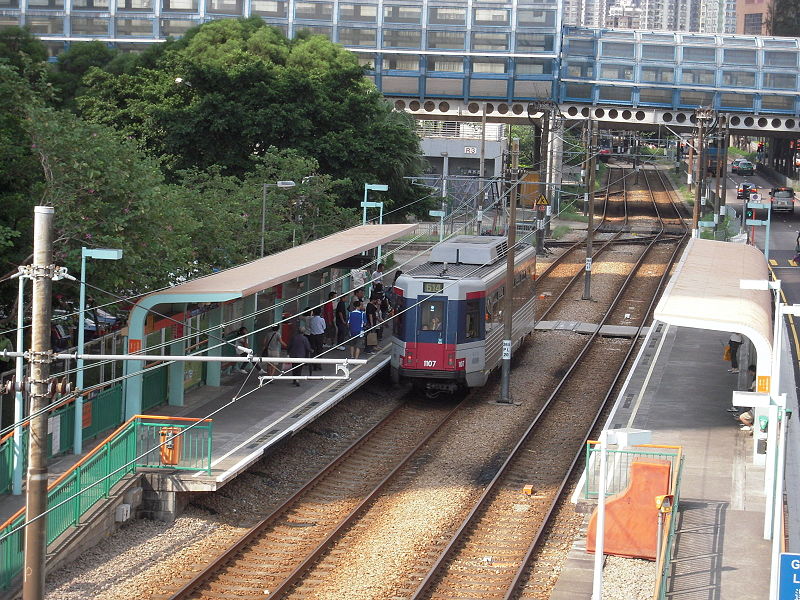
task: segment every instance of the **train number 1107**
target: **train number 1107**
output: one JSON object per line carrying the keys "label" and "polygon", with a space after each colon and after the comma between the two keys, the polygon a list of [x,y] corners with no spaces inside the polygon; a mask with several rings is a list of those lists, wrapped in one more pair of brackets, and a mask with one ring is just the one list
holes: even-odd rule
{"label": "train number 1107", "polygon": [[426,367],[435,367],[436,365],[437,360],[424,360],[423,362],[423,366]]}

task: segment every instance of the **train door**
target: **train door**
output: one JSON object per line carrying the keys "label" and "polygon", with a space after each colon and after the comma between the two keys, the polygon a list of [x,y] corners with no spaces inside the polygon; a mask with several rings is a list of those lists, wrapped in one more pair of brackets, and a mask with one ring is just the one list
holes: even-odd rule
{"label": "train door", "polygon": [[447,296],[424,296],[419,303],[416,334],[417,360],[418,368],[440,370],[445,369],[447,364],[446,347],[446,339],[447,325],[446,320]]}

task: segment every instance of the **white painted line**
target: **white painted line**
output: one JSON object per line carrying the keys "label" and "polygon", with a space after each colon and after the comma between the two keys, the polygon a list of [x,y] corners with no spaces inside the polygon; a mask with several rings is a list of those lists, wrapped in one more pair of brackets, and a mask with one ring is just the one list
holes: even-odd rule
{"label": "white painted line", "polygon": [[[233,466],[215,478],[216,483],[222,482],[236,474],[260,458],[263,452],[268,446],[272,445],[287,435],[295,433],[322,412],[326,411],[330,405],[334,404],[362,385],[369,378],[363,377],[353,382],[359,384],[356,388],[348,387],[339,391],[327,401],[321,404],[314,410],[310,412],[302,419],[292,427],[286,429],[279,435],[271,439],[260,446],[247,456],[243,458]],[[390,357],[387,356],[378,363],[373,370],[377,371],[390,361]],[[322,390],[302,404],[302,406],[326,390]],[[288,418],[290,415],[285,415],[281,420]]]}
{"label": "white painted line", "polygon": [[656,365],[668,333],[670,325],[666,325],[655,353],[652,358],[650,366],[637,398],[626,427],[631,428],[641,405],[641,403]]}
{"label": "white painted line", "polygon": [[[237,446],[213,461],[209,467],[212,468],[256,439],[288,417],[288,414],[284,414],[254,434]],[[328,392],[333,386],[338,385],[340,381],[331,382],[327,385],[290,411],[292,413],[304,407],[322,394]],[[275,437],[253,452],[244,460],[248,460],[256,454],[260,455],[264,448],[268,445],[274,443]],[[331,401],[335,399],[339,399],[341,394],[350,390],[349,386],[336,394],[327,402],[320,406],[325,406]],[[376,369],[382,368],[391,358],[388,356],[381,360]],[[191,477],[197,477],[208,474],[205,470],[194,473]],[[350,370],[353,374],[360,369],[370,365],[359,365]],[[286,429],[287,433],[293,431],[292,429]]]}

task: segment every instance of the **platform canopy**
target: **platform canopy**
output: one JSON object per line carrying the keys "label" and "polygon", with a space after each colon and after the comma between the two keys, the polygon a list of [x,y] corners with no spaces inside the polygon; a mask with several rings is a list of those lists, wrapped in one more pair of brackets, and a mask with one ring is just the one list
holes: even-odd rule
{"label": "platform canopy", "polygon": [[771,291],[765,290],[741,289],[740,280],[769,280],[769,271],[764,254],[753,246],[694,238],[690,240],[679,263],[654,312],[654,319],[673,325],[719,331],[736,332],[745,336],[754,344],[757,354],[757,373],[769,373],[772,348],[772,306]]}
{"label": "platform canopy", "polygon": [[[248,296],[332,265],[362,252],[387,243],[411,232],[417,226],[413,224],[388,224],[384,225],[362,225],[273,254],[236,267],[186,282],[144,297],[140,302],[155,296],[160,298],[160,303],[183,302],[218,302]],[[174,298],[180,296],[180,301]]]}

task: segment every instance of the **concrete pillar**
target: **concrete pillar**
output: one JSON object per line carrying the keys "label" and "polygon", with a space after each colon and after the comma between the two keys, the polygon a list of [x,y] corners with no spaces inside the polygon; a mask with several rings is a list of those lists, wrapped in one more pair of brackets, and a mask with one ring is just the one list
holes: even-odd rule
{"label": "concrete pillar", "polygon": [[[208,337],[208,348],[207,356],[222,356],[222,346],[219,346],[224,334],[222,326],[223,305],[221,304],[209,312]],[[213,386],[220,386],[221,382],[221,362],[207,362],[206,379],[206,385]]]}
{"label": "concrete pillar", "polygon": [[[176,362],[169,365],[168,370],[168,404],[172,406],[184,406],[184,372],[187,364],[192,363]],[[173,341],[169,346],[170,355],[185,355],[186,351],[186,342],[182,337],[188,333],[184,327],[178,327],[177,324],[172,326],[172,331],[175,332],[172,337]],[[175,310],[181,312],[185,312],[187,304],[181,305],[174,305]],[[196,363],[197,368],[201,367],[200,363]],[[184,325],[186,320],[184,316]]]}

